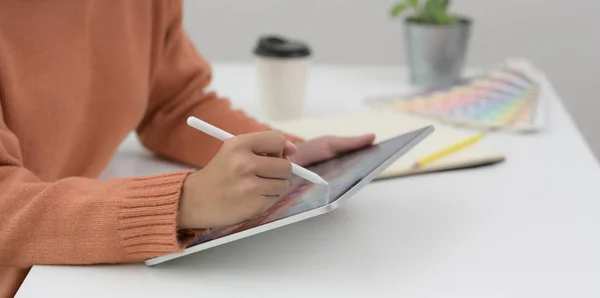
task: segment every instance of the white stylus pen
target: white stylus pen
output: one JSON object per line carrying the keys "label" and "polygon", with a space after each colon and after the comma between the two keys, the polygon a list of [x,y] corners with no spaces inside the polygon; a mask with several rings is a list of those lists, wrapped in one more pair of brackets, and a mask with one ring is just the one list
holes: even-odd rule
{"label": "white stylus pen", "polygon": [[[195,117],[189,117],[187,120],[187,124],[192,127],[216,138],[223,141],[230,138],[234,137],[233,135],[214,126],[199,119]],[[325,185],[329,185],[329,183],[317,174],[293,163],[292,164],[292,173],[313,183],[318,184]]]}

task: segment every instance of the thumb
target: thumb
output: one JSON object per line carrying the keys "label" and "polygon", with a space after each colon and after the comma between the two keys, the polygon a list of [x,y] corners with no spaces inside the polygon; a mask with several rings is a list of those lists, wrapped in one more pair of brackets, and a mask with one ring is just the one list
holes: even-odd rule
{"label": "thumb", "polygon": [[366,135],[351,137],[336,137],[331,143],[331,149],[337,154],[359,149],[366,147],[370,145],[374,142],[375,138],[375,134],[366,134]]}

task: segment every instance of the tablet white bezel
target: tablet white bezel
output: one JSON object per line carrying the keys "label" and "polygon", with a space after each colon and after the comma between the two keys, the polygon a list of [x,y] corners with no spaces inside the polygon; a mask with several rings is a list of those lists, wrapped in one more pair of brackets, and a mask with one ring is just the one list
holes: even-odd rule
{"label": "tablet white bezel", "polygon": [[218,246],[264,232],[327,213],[338,208],[341,204],[374,179],[397,160],[434,131],[433,125],[422,128],[405,134],[417,134],[414,138],[408,142],[394,154],[357,183],[349,189],[336,200],[324,206],[271,222],[239,232],[203,243],[187,248],[183,251],[153,258],[145,261],[146,266],[153,266],[171,260],[204,250]]}

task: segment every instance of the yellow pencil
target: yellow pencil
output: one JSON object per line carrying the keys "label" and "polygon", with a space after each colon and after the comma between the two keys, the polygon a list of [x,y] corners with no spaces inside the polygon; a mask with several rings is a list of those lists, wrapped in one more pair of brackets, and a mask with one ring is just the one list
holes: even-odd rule
{"label": "yellow pencil", "polygon": [[481,132],[477,134],[457,143],[437,152],[430,155],[417,161],[413,167],[414,168],[422,167],[426,165],[443,157],[458,151],[478,141],[484,136]]}

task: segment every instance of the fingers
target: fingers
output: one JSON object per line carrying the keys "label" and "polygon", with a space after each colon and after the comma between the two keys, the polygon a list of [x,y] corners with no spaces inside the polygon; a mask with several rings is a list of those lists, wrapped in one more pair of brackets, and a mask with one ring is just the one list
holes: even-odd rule
{"label": "fingers", "polygon": [[251,133],[238,136],[230,140],[232,141],[234,146],[240,148],[248,149],[256,154],[264,154],[278,156],[282,156],[287,141],[285,137],[282,133],[274,131],[268,131],[266,132]]}
{"label": "fingers", "polygon": [[292,174],[292,166],[290,161],[286,159],[262,156],[255,156],[252,161],[256,166],[254,173],[255,175],[263,178],[280,179],[289,179]]}
{"label": "fingers", "polygon": [[283,152],[283,156],[288,157],[295,155],[298,151],[298,149],[296,145],[290,141],[286,141],[286,143]]}
{"label": "fingers", "polygon": [[295,144],[294,144],[288,140],[285,144],[284,148],[282,152],[278,152],[274,154],[273,153],[269,154],[267,154],[263,153],[259,155],[274,157],[280,157],[278,158],[285,157],[289,157],[294,155],[297,153],[298,149]]}
{"label": "fingers", "polygon": [[331,149],[337,154],[360,149],[370,145],[374,142],[375,138],[375,134],[368,134],[363,136],[351,137],[339,137],[332,140],[331,145]]}
{"label": "fingers", "polygon": [[274,197],[278,198],[282,196],[287,194],[290,190],[290,184],[289,180],[281,179],[275,179],[261,178],[257,177],[256,186],[257,184],[257,190],[260,195],[267,197]]}

